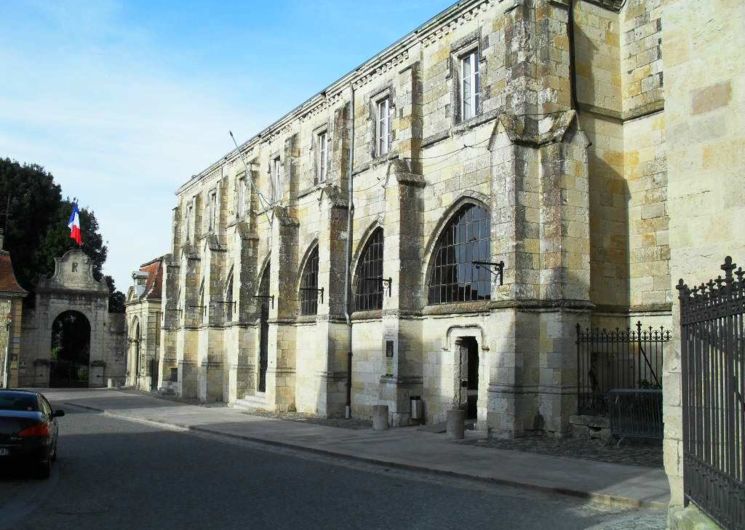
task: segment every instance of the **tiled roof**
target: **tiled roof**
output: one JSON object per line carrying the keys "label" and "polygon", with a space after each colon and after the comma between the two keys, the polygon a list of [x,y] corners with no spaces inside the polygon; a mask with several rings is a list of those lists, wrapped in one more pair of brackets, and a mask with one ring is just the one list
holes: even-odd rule
{"label": "tiled roof", "polygon": [[25,295],[28,293],[17,282],[14,272],[11,257],[8,251],[0,251],[0,293],[6,294]]}
{"label": "tiled roof", "polygon": [[144,292],[140,299],[143,300],[158,300],[161,298],[162,290],[162,278],[163,274],[162,270],[163,258],[156,258],[156,259],[142,265],[139,270],[148,274]]}

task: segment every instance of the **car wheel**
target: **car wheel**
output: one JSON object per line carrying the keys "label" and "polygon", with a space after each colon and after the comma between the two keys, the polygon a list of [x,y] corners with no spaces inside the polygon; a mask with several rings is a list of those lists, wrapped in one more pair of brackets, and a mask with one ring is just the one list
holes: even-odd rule
{"label": "car wheel", "polygon": [[37,463],[34,470],[34,474],[35,478],[40,479],[49,479],[51,472],[52,462],[51,458],[45,461],[41,461]]}

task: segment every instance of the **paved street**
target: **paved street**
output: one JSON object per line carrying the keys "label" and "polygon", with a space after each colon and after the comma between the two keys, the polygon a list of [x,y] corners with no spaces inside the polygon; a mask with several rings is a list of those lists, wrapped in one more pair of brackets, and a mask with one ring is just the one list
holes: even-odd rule
{"label": "paved street", "polygon": [[594,506],[573,498],[375,466],[345,461],[205,434],[188,433],[112,418],[90,411],[66,406],[68,415],[61,419],[60,458],[50,481],[38,481],[3,472],[0,477],[0,529],[171,528],[511,528],[664,528],[665,513],[660,511],[636,511]]}

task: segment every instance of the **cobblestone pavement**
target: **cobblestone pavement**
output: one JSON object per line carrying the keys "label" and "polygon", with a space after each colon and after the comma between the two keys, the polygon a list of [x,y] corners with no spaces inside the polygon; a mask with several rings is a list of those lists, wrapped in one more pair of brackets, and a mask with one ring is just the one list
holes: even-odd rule
{"label": "cobblestone pavement", "polygon": [[608,443],[597,440],[574,438],[523,437],[509,440],[497,439],[481,439],[470,442],[478,446],[538,453],[549,455],[572,457],[614,463],[659,468],[663,468],[663,456],[661,444],[625,440],[618,446],[616,442],[612,441]]}
{"label": "cobblestone pavement", "polygon": [[296,412],[291,412],[281,413],[257,410],[245,411],[247,415],[276,418],[284,420],[315,424],[334,427],[357,430],[372,428],[372,421],[355,418],[348,419],[340,418],[324,418]]}

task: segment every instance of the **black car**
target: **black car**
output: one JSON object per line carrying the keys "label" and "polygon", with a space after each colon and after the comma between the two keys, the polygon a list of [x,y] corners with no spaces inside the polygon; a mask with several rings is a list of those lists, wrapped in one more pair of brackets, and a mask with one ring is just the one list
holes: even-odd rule
{"label": "black car", "polygon": [[48,401],[42,394],[33,391],[8,389],[10,390],[0,390],[0,467],[6,467],[2,464],[19,463],[31,466],[34,475],[40,478],[49,478],[52,462],[56,459],[57,451],[58,427],[56,418],[65,415],[63,410],[53,411]]}

